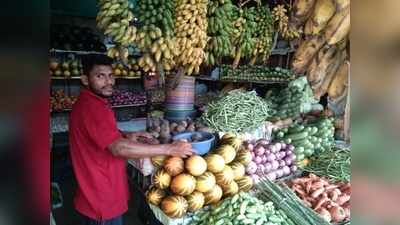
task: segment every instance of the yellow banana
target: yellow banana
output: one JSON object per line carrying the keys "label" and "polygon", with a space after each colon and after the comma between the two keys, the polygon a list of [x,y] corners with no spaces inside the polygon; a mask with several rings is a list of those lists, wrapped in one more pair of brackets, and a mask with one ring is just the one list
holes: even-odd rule
{"label": "yellow banana", "polygon": [[307,35],[315,35],[319,34],[321,30],[323,30],[336,11],[334,0],[317,0],[314,9],[312,16],[308,19],[304,33]]}
{"label": "yellow banana", "polygon": [[325,40],[323,36],[315,36],[302,42],[296,51],[293,58],[292,66],[292,70],[293,70],[295,74],[303,74],[306,70],[307,67],[315,55],[321,48],[325,42]]}
{"label": "yellow banana", "polygon": [[338,12],[331,19],[326,27],[324,35],[329,45],[333,45],[341,41],[342,40],[349,34],[350,30],[350,7],[348,7]]}

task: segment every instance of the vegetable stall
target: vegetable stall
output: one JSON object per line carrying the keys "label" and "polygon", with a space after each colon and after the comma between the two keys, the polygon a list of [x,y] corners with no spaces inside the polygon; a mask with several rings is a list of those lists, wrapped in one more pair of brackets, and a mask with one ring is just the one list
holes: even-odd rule
{"label": "vegetable stall", "polygon": [[[141,138],[136,141],[148,144],[164,144],[183,140],[191,143],[195,154],[187,158],[163,156],[128,161],[128,167],[145,198],[151,212],[160,224],[227,225],[255,224],[264,225],[350,224],[350,165],[351,161],[348,122],[349,62],[350,0],[317,0],[273,1],[251,0],[243,1],[214,0],[98,0],[95,6],[97,10],[88,23],[90,28],[62,24],[63,18],[54,25],[50,57],[52,129],[56,136],[60,132],[68,133],[67,121],[69,111],[76,100],[79,77],[82,73],[81,56],[87,54],[106,54],[114,60],[113,72],[117,80],[117,90],[108,101],[115,112],[119,128],[124,131],[146,130],[153,138]],[[76,37],[85,34],[82,41]]]}

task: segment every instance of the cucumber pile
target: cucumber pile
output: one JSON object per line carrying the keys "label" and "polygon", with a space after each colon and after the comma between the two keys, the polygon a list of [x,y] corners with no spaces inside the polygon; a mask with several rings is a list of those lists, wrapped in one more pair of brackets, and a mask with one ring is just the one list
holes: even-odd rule
{"label": "cucumber pile", "polygon": [[193,222],[190,224],[197,225],[244,225],[249,224],[262,225],[266,224],[287,225],[295,225],[286,215],[283,211],[274,207],[274,203],[270,201],[264,203],[264,202],[246,192],[241,192],[232,197],[227,198],[215,206],[210,207],[207,211],[204,209],[196,213],[193,217]]}
{"label": "cucumber pile", "polygon": [[334,146],[334,131],[333,118],[319,118],[305,124],[297,123],[293,124],[287,128],[280,129],[274,132],[274,139],[284,141],[285,143],[293,145],[295,148],[294,152],[296,156],[296,161],[300,161],[305,158],[309,157],[315,153],[324,152],[330,149]]}
{"label": "cucumber pile", "polygon": [[222,65],[221,67],[220,80],[230,80],[253,81],[257,81],[278,82],[292,81],[295,77],[291,70],[278,67],[271,68],[266,66],[258,65],[246,65],[240,66],[235,69],[228,65]]}
{"label": "cucumber pile", "polygon": [[307,81],[306,77],[302,77],[290,82],[287,87],[282,90],[271,90],[267,92],[265,98],[270,103],[272,111],[272,117],[269,119],[274,121],[289,118],[295,118],[299,117],[301,113],[307,113],[315,109],[323,110],[323,108],[314,97],[312,90]]}

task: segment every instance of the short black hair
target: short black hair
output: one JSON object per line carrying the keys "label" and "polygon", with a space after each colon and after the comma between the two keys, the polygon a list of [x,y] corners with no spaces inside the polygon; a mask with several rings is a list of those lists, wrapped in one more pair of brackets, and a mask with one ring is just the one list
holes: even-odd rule
{"label": "short black hair", "polygon": [[88,76],[93,68],[97,65],[106,65],[111,66],[113,62],[113,59],[106,55],[96,54],[89,54],[83,56],[82,59],[83,74],[87,75]]}

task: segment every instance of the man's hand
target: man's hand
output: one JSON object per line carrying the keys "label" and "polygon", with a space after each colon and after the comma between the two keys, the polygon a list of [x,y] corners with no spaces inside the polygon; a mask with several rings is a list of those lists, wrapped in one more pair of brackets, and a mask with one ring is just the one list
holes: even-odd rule
{"label": "man's hand", "polygon": [[126,138],[130,139],[129,140],[137,142],[138,140],[138,138],[142,137],[146,138],[151,139],[155,138],[149,133],[144,131],[139,131],[137,132],[133,132],[125,133]]}
{"label": "man's hand", "polygon": [[168,155],[173,156],[184,158],[193,154],[193,150],[191,144],[186,141],[180,141],[177,141],[169,145],[167,148]]}

